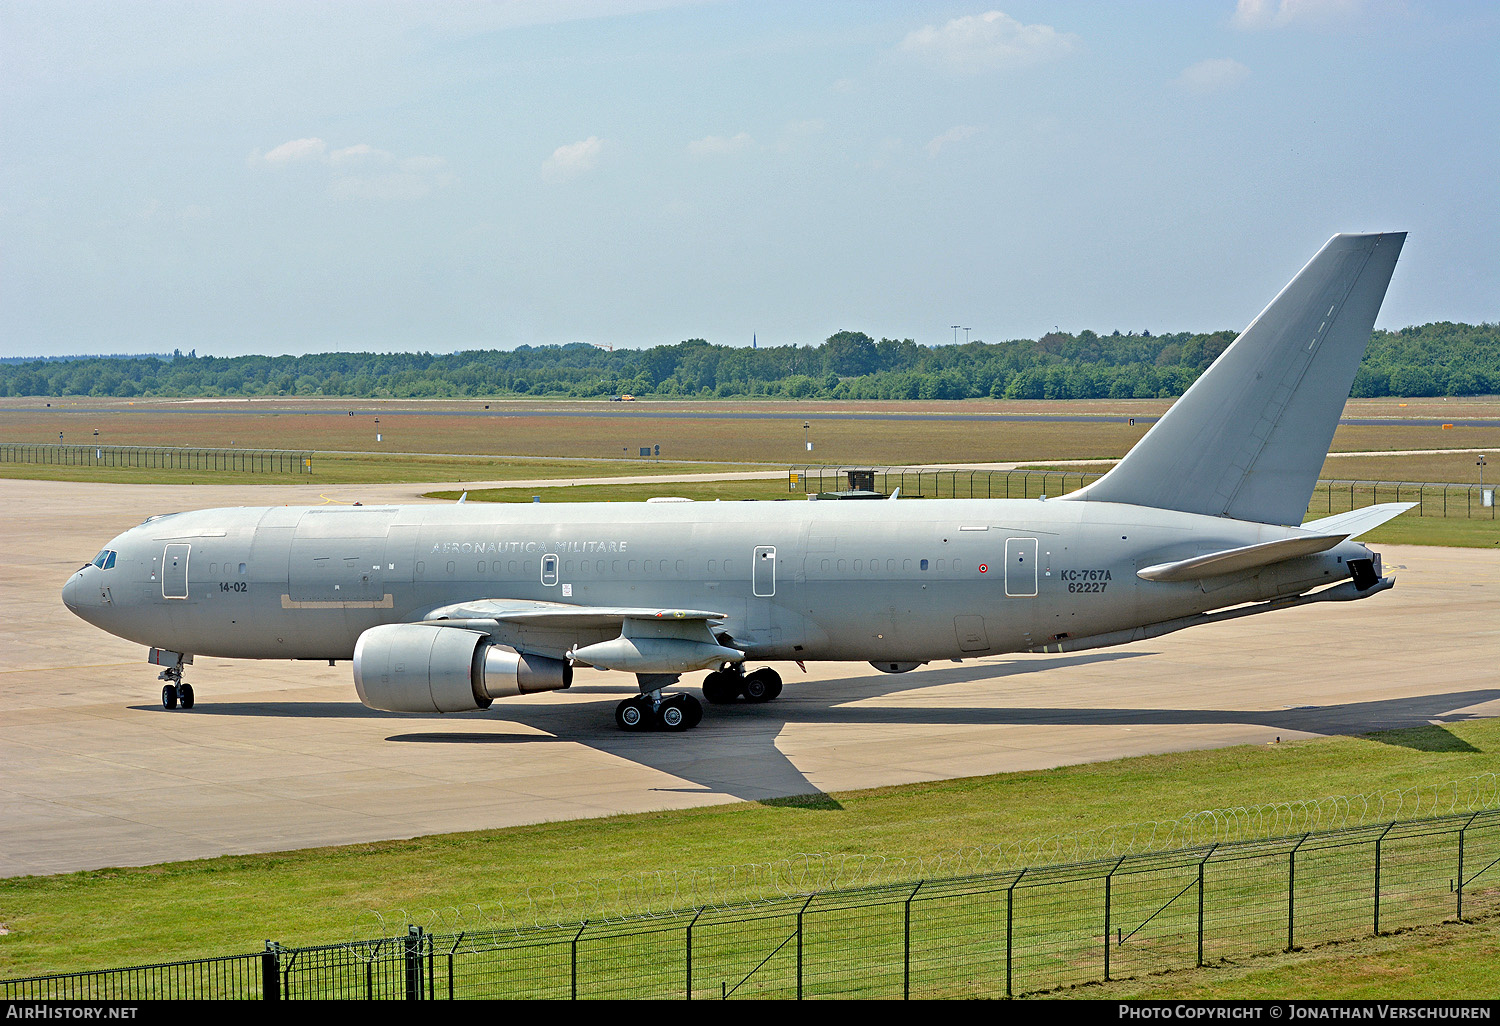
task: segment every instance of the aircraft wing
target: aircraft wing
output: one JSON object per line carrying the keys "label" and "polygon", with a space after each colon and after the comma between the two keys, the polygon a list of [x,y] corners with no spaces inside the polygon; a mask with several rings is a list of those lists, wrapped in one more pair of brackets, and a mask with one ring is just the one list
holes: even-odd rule
{"label": "aircraft wing", "polygon": [[1324,551],[1346,539],[1346,534],[1320,534],[1291,538],[1222,550],[1182,560],[1150,566],[1137,571],[1137,575],[1145,580],[1161,582],[1177,582],[1201,579],[1250,569]]}
{"label": "aircraft wing", "polygon": [[504,645],[602,668],[641,673],[676,673],[744,660],[744,652],[721,644],[713,629],[727,614],[701,610],[645,607],[592,606],[552,602],[492,598],[448,605],[420,613],[415,623],[482,631]]}
{"label": "aircraft wing", "polygon": [[496,599],[483,599],[475,601],[446,605],[423,613],[417,619],[423,622],[462,619],[490,619],[505,623],[558,629],[581,628],[621,627],[625,620],[692,621],[722,621],[726,614],[712,611],[639,607],[608,607],[528,600]]}

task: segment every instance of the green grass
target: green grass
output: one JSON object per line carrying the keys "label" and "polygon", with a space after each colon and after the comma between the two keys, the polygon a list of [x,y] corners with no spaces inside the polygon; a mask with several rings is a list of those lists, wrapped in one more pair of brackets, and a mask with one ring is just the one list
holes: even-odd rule
{"label": "green grass", "polygon": [[524,907],[526,887],[608,882],[634,876],[644,867],[706,868],[779,860],[807,851],[907,856],[1177,817],[1204,809],[1431,785],[1493,770],[1500,745],[1500,720],[1477,720],[1382,734],[1162,755],[1032,772],[934,782],[808,798],[576,821],[387,842],[0,881],[0,976],[13,977],[252,951],[267,937],[292,945],[342,941],[368,928],[377,909],[399,930],[400,911],[477,905],[499,920],[501,908]]}

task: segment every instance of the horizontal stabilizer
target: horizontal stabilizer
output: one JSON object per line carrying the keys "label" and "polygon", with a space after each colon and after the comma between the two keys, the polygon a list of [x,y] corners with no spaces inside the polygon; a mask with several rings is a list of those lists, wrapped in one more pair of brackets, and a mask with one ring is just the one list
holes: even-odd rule
{"label": "horizontal stabilizer", "polygon": [[1324,551],[1345,540],[1346,535],[1321,533],[1316,535],[1296,537],[1224,550],[1178,561],[1150,566],[1138,571],[1138,576],[1146,580],[1160,582],[1177,582],[1195,580],[1242,571]]}
{"label": "horizontal stabilizer", "polygon": [[1321,534],[1341,533],[1352,539],[1357,538],[1406,511],[1421,504],[1419,502],[1378,504],[1302,524],[1303,529]]}

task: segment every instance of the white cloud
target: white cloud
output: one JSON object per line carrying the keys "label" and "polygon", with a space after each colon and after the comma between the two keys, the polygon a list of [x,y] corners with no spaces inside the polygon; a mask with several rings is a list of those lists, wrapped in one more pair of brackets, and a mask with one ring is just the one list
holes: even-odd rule
{"label": "white cloud", "polygon": [[1178,84],[1192,92],[1207,93],[1221,91],[1234,87],[1247,78],[1250,72],[1248,67],[1230,58],[1214,58],[1200,61],[1186,68],[1177,78]]}
{"label": "white cloud", "polygon": [[962,141],[971,137],[980,131],[978,127],[967,125],[960,125],[952,128],[936,137],[927,143],[925,148],[929,156],[936,157],[943,147],[948,144]]}
{"label": "white cloud", "polygon": [[542,163],[542,176],[549,181],[558,181],[576,177],[594,169],[604,148],[604,141],[593,135],[587,139],[559,147]]}
{"label": "white cloud", "polygon": [[750,149],[754,144],[752,137],[746,132],[742,131],[731,137],[710,135],[689,143],[687,147],[689,154],[696,158],[704,158],[734,154]]}
{"label": "white cloud", "polygon": [[1323,26],[1347,19],[1358,11],[1362,0],[1238,0],[1231,23],[1234,27],[1243,30],[1257,30],[1287,27],[1296,24],[1307,26]]}
{"label": "white cloud", "polygon": [[363,143],[332,151],[329,155],[330,162],[334,165],[386,164],[394,162],[394,156],[389,152]]}
{"label": "white cloud", "polygon": [[326,145],[321,138],[304,138],[286,142],[272,149],[263,156],[264,163],[279,166],[310,160],[321,161],[326,153]]}
{"label": "white cloud", "polygon": [[363,143],[331,150],[321,138],[303,138],[284,143],[263,154],[257,151],[251,155],[251,164],[280,168],[298,165],[323,169],[327,176],[327,188],[332,195],[342,198],[393,200],[419,199],[456,181],[444,158],[435,156],[421,156],[399,159],[391,152]]}
{"label": "white cloud", "polygon": [[1077,48],[1080,40],[1074,34],[1059,32],[1048,24],[1025,25],[998,10],[982,14],[956,18],[939,27],[927,26],[908,34],[901,44],[901,49],[932,61],[950,70],[962,73],[977,73],[1004,68],[1027,67],[1065,56]]}

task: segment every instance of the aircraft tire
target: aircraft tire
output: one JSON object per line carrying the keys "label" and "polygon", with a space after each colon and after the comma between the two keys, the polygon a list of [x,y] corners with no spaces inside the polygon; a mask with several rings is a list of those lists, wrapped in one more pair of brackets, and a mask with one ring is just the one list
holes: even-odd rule
{"label": "aircraft tire", "polygon": [[644,730],[648,727],[650,718],[645,704],[638,698],[623,700],[616,708],[615,715],[617,726],[623,730],[633,732]]}
{"label": "aircraft tire", "polygon": [[180,705],[183,710],[193,709],[195,698],[193,689],[190,684],[184,683],[178,687]]}
{"label": "aircraft tire", "polygon": [[687,712],[681,703],[675,702],[669,702],[662,705],[657,712],[658,721],[662,729],[670,731],[679,731],[687,729]]}
{"label": "aircraft tire", "polygon": [[782,682],[779,675],[767,666],[745,675],[742,685],[742,692],[747,700],[754,703],[768,702],[778,697],[782,690]]}
{"label": "aircraft tire", "polygon": [[741,689],[739,675],[721,670],[709,673],[703,681],[702,688],[705,700],[712,704],[720,705],[733,703]]}
{"label": "aircraft tire", "polygon": [[179,696],[177,687],[171,684],[163,685],[162,692],[162,704],[164,709],[171,710],[177,708]]}

